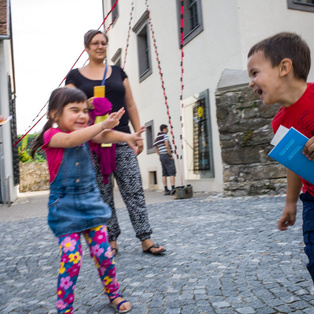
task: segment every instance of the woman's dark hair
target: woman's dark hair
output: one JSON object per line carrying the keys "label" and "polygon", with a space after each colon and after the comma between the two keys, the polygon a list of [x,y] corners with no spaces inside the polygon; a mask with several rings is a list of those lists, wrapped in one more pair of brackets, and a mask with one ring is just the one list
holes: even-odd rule
{"label": "woman's dark hair", "polygon": [[106,39],[107,44],[109,40],[107,35],[102,32],[103,31],[97,30],[89,30],[89,31],[85,33],[84,38],[84,45],[85,47],[89,47],[89,45],[91,41],[94,37],[95,35],[100,34],[104,35]]}
{"label": "woman's dark hair", "polygon": [[[49,99],[48,110],[48,122],[44,125],[43,129],[33,142],[30,154],[32,158],[34,158],[36,151],[41,148],[44,143],[43,136],[46,131],[53,126],[53,124],[56,120],[56,118],[61,117],[64,108],[67,104],[76,102],[81,103],[86,102],[87,98],[84,92],[76,88],[70,87],[61,87],[54,90],[51,94]],[[52,118],[51,114],[52,110],[54,112],[54,116]]]}

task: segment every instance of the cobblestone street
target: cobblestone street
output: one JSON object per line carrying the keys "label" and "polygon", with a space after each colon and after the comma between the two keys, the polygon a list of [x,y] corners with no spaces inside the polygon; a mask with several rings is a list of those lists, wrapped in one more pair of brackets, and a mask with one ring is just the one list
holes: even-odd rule
{"label": "cobblestone street", "polygon": [[[224,198],[209,196],[203,196],[182,200],[173,200],[169,198],[167,202],[148,204],[150,221],[153,228],[153,240],[166,246],[167,253],[163,256],[142,255],[140,243],[136,239],[125,208],[120,208],[118,212],[122,233],[118,240],[119,250],[116,260],[119,282],[124,295],[132,303],[133,309],[131,313],[169,314],[220,313],[314,313],[314,297],[310,293],[312,286],[311,280],[306,268],[307,258],[303,251],[301,224],[301,203],[296,225],[285,232],[279,232],[276,228],[276,223],[283,208],[285,197],[260,197]],[[5,206],[0,209],[0,234],[2,241],[0,253],[0,313],[55,313],[56,287],[56,279],[59,263],[57,242],[48,227],[44,215],[1,220],[1,212]],[[103,293],[95,266],[84,243],[84,259],[77,285],[75,304],[76,313],[114,313]],[[17,205],[23,211],[23,204]],[[9,209],[16,210],[13,205]]]}

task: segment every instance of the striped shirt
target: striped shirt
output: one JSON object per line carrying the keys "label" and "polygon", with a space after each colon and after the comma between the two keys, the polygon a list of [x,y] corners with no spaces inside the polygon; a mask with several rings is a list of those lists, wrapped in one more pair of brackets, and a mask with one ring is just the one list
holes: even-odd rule
{"label": "striped shirt", "polygon": [[171,153],[172,151],[171,146],[170,144],[168,135],[162,132],[159,132],[154,142],[154,146],[158,148],[159,154],[168,154],[167,147],[166,149],[165,141],[168,141],[168,143],[170,147]]}

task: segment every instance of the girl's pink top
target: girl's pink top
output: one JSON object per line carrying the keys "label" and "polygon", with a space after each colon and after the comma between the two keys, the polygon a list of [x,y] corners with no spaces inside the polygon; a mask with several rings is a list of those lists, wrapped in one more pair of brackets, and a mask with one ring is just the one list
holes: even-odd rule
{"label": "girl's pink top", "polygon": [[[64,148],[48,147],[48,145],[52,137],[56,134],[60,132],[65,132],[58,128],[50,128],[45,132],[43,136],[44,144],[43,143],[42,148],[45,152],[50,176],[50,182],[51,184],[54,180],[57,174],[61,164],[62,160],[63,160]],[[94,150],[98,147],[100,147],[101,146],[96,143],[94,143],[91,141],[88,142],[90,150]]]}
{"label": "girl's pink top", "polygon": [[52,137],[56,134],[63,131],[58,128],[50,128],[44,133],[43,137],[44,143],[42,147],[42,148],[45,152],[50,176],[50,183],[52,183],[55,178],[57,174],[63,158],[64,148],[47,147]]}

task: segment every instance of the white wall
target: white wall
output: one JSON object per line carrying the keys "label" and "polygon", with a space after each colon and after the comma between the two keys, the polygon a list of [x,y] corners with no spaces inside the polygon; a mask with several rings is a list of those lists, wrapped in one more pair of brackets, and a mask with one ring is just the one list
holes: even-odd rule
{"label": "white wall", "polygon": [[[310,35],[314,21],[314,14],[300,11],[287,10],[287,0],[223,0],[219,1],[211,0],[202,0],[201,4],[204,30],[184,47],[184,89],[183,96],[185,107],[184,112],[184,141],[191,141],[192,125],[191,111],[188,107],[190,97],[209,88],[211,122],[214,166],[215,177],[210,179],[201,179],[196,176],[194,180],[187,180],[187,172],[188,164],[191,154],[188,143],[184,142],[184,150],[185,164],[179,164],[176,184],[181,185],[181,174],[183,178],[183,184],[192,184],[195,191],[222,191],[223,187],[222,163],[218,128],[216,118],[215,92],[222,73],[225,69],[246,70],[248,50],[252,45],[266,37],[281,31],[293,31],[299,33],[308,43],[314,53],[314,38]],[[181,89],[180,80],[180,64],[181,56],[179,48],[179,36],[176,1],[160,0],[156,1],[148,1],[164,80],[176,143],[180,154],[181,112],[180,93]],[[154,119],[155,135],[161,123],[169,124],[152,37],[150,42],[153,73],[141,83],[139,83],[136,37],[133,31],[131,31],[127,60],[125,70],[129,77],[134,97],[138,107],[142,124]],[[119,17],[116,24],[109,32],[110,44],[107,55],[112,56],[118,48],[122,48],[122,61],[124,56],[131,6],[131,1],[125,0],[119,0]],[[158,187],[162,188],[160,163],[157,154],[146,155],[146,149],[139,157],[139,161],[145,190],[149,185],[149,171],[157,171]],[[145,0],[136,0],[133,15],[132,28],[146,10]],[[106,9],[108,12],[111,1],[106,0]],[[313,70],[309,78],[313,81]]]}
{"label": "white wall", "polygon": [[[18,186],[14,186],[13,184],[12,143],[11,135],[10,122],[1,126],[0,138],[0,142],[3,142],[3,145],[0,149],[0,154],[4,154],[0,158],[0,173],[2,197],[2,201],[7,202],[9,198],[12,202],[17,198]],[[11,65],[12,64],[11,55],[10,40],[0,41],[0,91],[1,89],[0,98],[0,114],[5,117],[8,117],[10,113],[9,108],[8,78],[8,74],[12,77],[13,77]],[[9,186],[9,189],[6,188]]]}
{"label": "white wall", "polygon": [[[312,61],[314,61],[314,39],[312,30],[314,26],[314,13],[287,9],[287,0],[252,0],[248,1],[244,0],[238,0],[240,29],[241,35],[242,57],[242,70],[246,69],[247,63],[247,54],[252,45],[265,38],[283,31],[294,32],[302,36],[302,37],[307,43],[310,46]],[[308,78],[309,81],[314,81],[314,71],[312,66],[312,68]]]}

